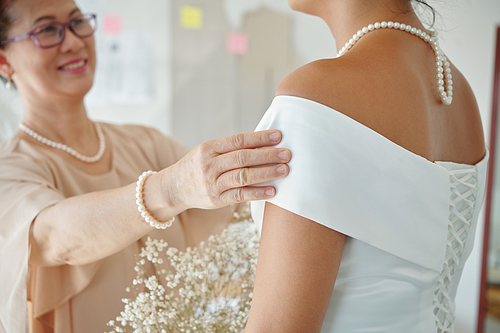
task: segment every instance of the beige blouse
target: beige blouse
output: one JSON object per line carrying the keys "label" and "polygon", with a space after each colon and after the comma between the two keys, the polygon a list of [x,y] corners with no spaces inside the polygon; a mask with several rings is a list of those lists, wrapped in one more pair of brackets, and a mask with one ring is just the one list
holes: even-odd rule
{"label": "beige blouse", "polygon": [[[29,229],[32,221],[43,209],[69,197],[91,192],[115,188],[133,183],[143,171],[164,169],[177,161],[188,151],[183,146],[153,129],[140,126],[101,124],[112,156],[112,167],[109,172],[99,175],[90,175],[64,161],[62,157],[51,149],[38,146],[17,137],[4,142],[0,148],[0,332],[17,333],[31,331],[37,333],[45,332],[70,333],[109,332],[110,328],[105,323],[115,318],[123,308],[122,298],[134,296],[125,291],[135,276],[135,260],[134,255],[138,253],[144,238],[113,255],[97,262],[81,266],[40,267],[28,265],[29,251]],[[220,232],[230,220],[230,213],[227,209],[216,211],[191,210],[180,214],[172,227],[165,230],[152,230],[148,236],[164,239],[171,246],[183,249],[188,245],[193,245],[213,233]],[[116,237],[120,237],[120,221],[116,221]]]}

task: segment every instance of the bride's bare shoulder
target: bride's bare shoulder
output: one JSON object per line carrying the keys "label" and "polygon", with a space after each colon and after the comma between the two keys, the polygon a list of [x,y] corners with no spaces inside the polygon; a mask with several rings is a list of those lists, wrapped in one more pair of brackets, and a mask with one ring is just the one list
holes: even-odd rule
{"label": "bride's bare shoulder", "polygon": [[307,64],[290,73],[280,84],[276,91],[276,96],[283,95],[295,96],[315,101],[347,115],[363,123],[370,122],[367,118],[368,114],[373,114],[377,105],[387,105],[392,103],[390,99],[390,92],[393,88],[394,82],[390,82],[390,75],[383,70],[379,64],[373,64],[371,60],[361,59],[361,61],[347,57],[318,60]]}
{"label": "bride's bare shoulder", "polygon": [[281,82],[276,91],[276,96],[283,95],[295,96],[313,100],[325,104],[335,104],[343,99],[350,99],[344,94],[351,92],[348,88],[349,84],[345,79],[349,79],[352,83],[352,70],[346,62],[339,59],[322,59],[307,64],[297,69],[291,73]]}
{"label": "bride's bare shoulder", "polygon": [[[437,88],[435,55],[427,43],[409,38],[404,34],[398,35],[393,34],[390,41],[383,36],[374,43],[360,44],[341,57],[316,61],[308,64],[294,71],[283,80],[277,90],[276,95],[290,95],[312,100],[327,106],[350,117],[409,150],[430,160],[446,160],[471,163],[484,155],[484,141],[480,118],[474,96],[465,79],[453,65],[451,67],[453,75],[454,99],[451,106],[446,106],[441,102]],[[472,154],[464,154],[468,150]]]}

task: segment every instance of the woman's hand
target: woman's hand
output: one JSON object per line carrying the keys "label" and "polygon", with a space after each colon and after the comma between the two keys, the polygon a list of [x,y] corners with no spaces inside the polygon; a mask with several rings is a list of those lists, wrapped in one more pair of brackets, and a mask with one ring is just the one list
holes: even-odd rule
{"label": "woman's hand", "polygon": [[259,132],[242,133],[202,143],[189,152],[186,156],[172,166],[162,171],[162,185],[164,197],[167,201],[167,206],[183,210],[193,208],[213,209],[244,201],[265,199],[273,197],[277,191],[272,186],[255,186],[256,184],[285,177],[289,171],[287,164],[291,158],[291,151],[281,148],[262,148],[278,144],[281,140],[281,132],[274,130],[268,130]]}

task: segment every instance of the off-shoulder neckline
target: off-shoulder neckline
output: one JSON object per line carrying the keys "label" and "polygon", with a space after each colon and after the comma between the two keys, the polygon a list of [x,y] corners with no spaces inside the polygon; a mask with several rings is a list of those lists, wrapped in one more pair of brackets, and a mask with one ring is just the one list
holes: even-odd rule
{"label": "off-shoulder neckline", "polygon": [[343,113],[337,110],[318,102],[305,98],[296,96],[286,95],[280,95],[275,97],[275,99],[296,99],[322,107],[335,112],[339,116],[373,134],[405,153],[416,158],[422,159],[426,162],[436,166],[443,167],[446,165],[450,165],[468,167],[477,167],[487,160],[489,156],[489,152],[486,147],[485,152],[481,160],[474,164],[461,163],[452,161],[432,161],[422,156],[415,153],[396,143],[380,133],[363,124]]}

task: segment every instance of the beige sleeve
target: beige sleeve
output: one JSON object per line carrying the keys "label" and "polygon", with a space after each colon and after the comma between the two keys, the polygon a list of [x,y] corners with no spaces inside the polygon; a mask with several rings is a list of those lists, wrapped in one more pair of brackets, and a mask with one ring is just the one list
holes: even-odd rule
{"label": "beige sleeve", "polygon": [[20,154],[11,153],[0,158],[0,271],[5,273],[0,274],[0,329],[2,325],[7,332],[26,332],[27,314],[27,289],[29,246],[29,232],[31,223],[43,209],[64,199],[63,195],[53,187],[50,181],[50,175],[39,164]]}
{"label": "beige sleeve", "polygon": [[157,157],[162,169],[167,167],[175,163],[183,157],[189,152],[189,148],[188,148],[174,139],[161,133],[161,132],[155,129],[150,129],[149,133],[154,144]]}

